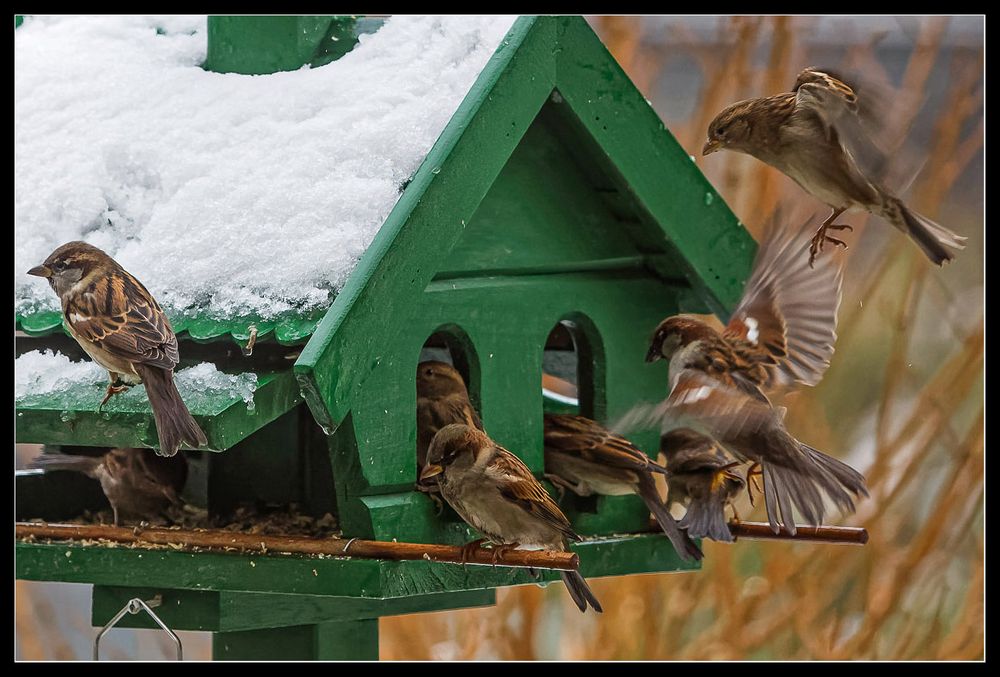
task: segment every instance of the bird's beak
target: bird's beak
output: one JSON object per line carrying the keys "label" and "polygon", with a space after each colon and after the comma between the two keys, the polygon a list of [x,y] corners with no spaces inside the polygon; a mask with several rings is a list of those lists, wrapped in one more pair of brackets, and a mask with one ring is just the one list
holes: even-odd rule
{"label": "bird's beak", "polygon": [[703,147],[702,151],[702,155],[705,156],[710,154],[720,149],[721,145],[719,141],[714,139],[709,138],[706,142]]}
{"label": "bird's beak", "polygon": [[646,355],[645,360],[646,363],[652,363],[662,358],[662,354],[658,348],[654,343],[650,347]]}
{"label": "bird's beak", "polygon": [[43,264],[34,267],[27,272],[28,275],[36,276],[46,278],[50,278],[52,275],[52,270]]}
{"label": "bird's beak", "polygon": [[443,472],[443,467],[435,464],[428,464],[423,470],[420,475],[420,481],[422,482],[432,477],[435,477]]}

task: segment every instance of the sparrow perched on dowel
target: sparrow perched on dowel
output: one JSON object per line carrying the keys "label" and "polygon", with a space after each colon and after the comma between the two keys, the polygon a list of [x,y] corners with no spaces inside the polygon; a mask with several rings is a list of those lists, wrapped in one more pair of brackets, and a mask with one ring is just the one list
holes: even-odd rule
{"label": "sparrow perched on dowel", "polygon": [[794,504],[810,524],[819,524],[825,514],[821,493],[827,493],[841,509],[854,511],[852,496],[867,495],[863,477],[847,465],[795,440],[784,428],[784,409],[774,409],[764,391],[818,383],[833,355],[842,276],[841,266],[829,257],[820,262],[818,270],[811,270],[802,255],[807,243],[799,231],[772,227],[759,250],[743,296],[726,327],[720,331],[708,322],[689,314],[666,318],[655,330],[646,360],[669,359],[669,398],[658,406],[638,405],[614,426],[619,431],[659,422],[664,433],[678,427],[690,427],[715,439],[740,459],[763,467],[765,501],[772,530],[777,531],[779,523],[794,535],[795,527],[790,505]]}
{"label": "sparrow perched on dowel", "polygon": [[150,521],[160,518],[170,506],[181,507],[180,493],[183,489],[188,473],[187,462],[183,454],[167,458],[159,456],[149,449],[113,448],[101,456],[87,456],[45,452],[29,463],[28,468],[44,469],[48,472],[62,470],[78,472],[98,481],[112,508],[115,527],[119,526],[122,519]]}
{"label": "sparrow perched on dowel", "polygon": [[111,382],[101,407],[114,395],[136,384],[143,383],[152,409],[159,438],[159,454],[173,457],[183,442],[195,448],[207,444],[206,437],[189,412],[173,382],[173,370],[179,361],[177,341],[168,319],[152,296],[141,283],[101,249],[80,241],[73,241],[60,246],[41,264],[29,270],[28,274],[45,278],[59,297],[65,322],[71,334],[92,359],[108,371]]}
{"label": "sparrow perched on dowel", "polygon": [[[566,540],[581,541],[555,502],[542,485],[519,458],[493,441],[482,431],[464,424],[454,424],[443,427],[435,436],[428,450],[427,463],[421,474],[421,480],[436,478],[442,496],[461,517],[500,549],[542,549],[566,551]],[[589,606],[599,613],[603,609],[579,571],[562,571],[561,575],[569,593],[580,610],[585,612]],[[469,547],[476,547],[482,541],[474,541]]]}
{"label": "sparrow perched on dowel", "polygon": [[681,558],[690,561],[700,560],[704,555],[689,534],[682,531],[659,496],[652,473],[666,474],[666,469],[653,461],[625,438],[610,431],[591,419],[579,415],[545,414],[544,419],[544,448],[546,477],[557,486],[566,488],[581,496],[596,494],[609,495],[623,495],[636,494],[642,498]]}
{"label": "sparrow perched on dowel", "polygon": [[661,451],[666,457],[668,492],[667,505],[669,509],[675,502],[686,506],[686,512],[679,525],[693,538],[709,538],[717,541],[730,542],[734,540],[725,517],[725,507],[730,507],[735,519],[739,519],[733,502],[745,486],[744,479],[735,471],[741,462],[732,458],[713,439],[686,428],[673,429],[661,437]]}
{"label": "sparrow perched on dowel", "polygon": [[774,167],[791,178],[807,192],[831,207],[832,212],[815,233],[808,251],[811,265],[826,241],[846,248],[846,243],[827,234],[827,230],[851,230],[850,226],[834,223],[846,210],[859,209],[881,217],[910,237],[932,262],[939,265],[954,258],[954,251],[964,248],[966,239],[912,210],[884,185],[885,171],[889,163],[862,123],[857,95],[854,89],[833,74],[807,67],[799,73],[791,92],[737,102],[720,112],[709,126],[707,140],[702,150],[703,156],[724,149],[748,154]]}

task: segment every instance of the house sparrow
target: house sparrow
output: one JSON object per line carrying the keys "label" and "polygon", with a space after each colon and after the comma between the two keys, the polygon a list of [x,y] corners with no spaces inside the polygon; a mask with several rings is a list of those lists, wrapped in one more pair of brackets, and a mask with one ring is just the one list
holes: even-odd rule
{"label": "house sparrow", "polygon": [[741,461],[749,461],[762,468],[765,501],[771,530],[778,534],[780,524],[793,536],[796,530],[792,509],[794,505],[810,525],[821,525],[825,512],[823,494],[829,496],[838,508],[846,512],[854,512],[853,497],[868,496],[863,476],[846,464],[796,440],[784,427],[784,407],[777,409],[744,390],[732,387],[696,368],[684,367],[675,371],[672,363],[670,396],[657,405],[636,406],[617,423],[616,430],[629,430],[657,423],[664,434],[678,427],[689,427],[716,440]]}
{"label": "house sparrow", "polygon": [[466,385],[460,373],[452,366],[446,363],[437,361],[425,361],[418,364],[416,381],[417,393],[417,456],[418,468],[423,468],[426,464],[427,450],[433,438],[442,427],[455,423],[463,423],[483,431],[483,425],[470,400]]}
{"label": "house sparrow", "polygon": [[880,183],[885,160],[860,123],[857,96],[852,88],[833,75],[809,67],[800,73],[791,92],[737,102],[724,109],[710,124],[702,154],[707,155],[723,148],[751,155],[783,172],[808,192],[831,207],[833,211],[816,232],[810,246],[810,265],[826,241],[846,247],[844,242],[825,233],[829,229],[851,229],[833,222],[847,209],[861,209],[881,217],[911,237],[931,260],[939,265],[954,258],[953,250],[964,249],[966,239],[913,211]]}
{"label": "house sparrow", "polygon": [[113,511],[115,527],[120,525],[120,518],[146,520],[159,518],[168,506],[179,506],[181,502],[178,495],[183,489],[187,476],[187,462],[183,454],[168,459],[159,456],[148,449],[133,449],[113,448],[102,456],[84,456],[55,453],[44,453],[32,461],[28,467],[43,469],[47,471],[64,470],[79,472],[99,481]]}
{"label": "house sparrow", "polygon": [[741,463],[731,459],[721,447],[712,439],[687,428],[672,430],[661,437],[661,449],[667,459],[668,507],[676,503],[686,505],[686,512],[679,524],[694,538],[707,537],[717,541],[732,542],[734,539],[725,519],[725,507],[730,505],[737,520],[738,518],[733,502],[745,485],[744,481],[733,469]]}
{"label": "house sparrow", "polygon": [[640,450],[624,438],[611,432],[596,422],[582,416],[546,414],[544,418],[544,447],[546,476],[556,485],[568,488],[584,497],[592,494],[615,495],[637,494],[642,498],[679,555],[687,561],[702,559],[703,555],[698,546],[680,528],[659,497],[652,473],[666,473],[666,469],[654,462]]}
{"label": "house sparrow", "polygon": [[810,270],[801,254],[806,246],[805,226],[798,230],[772,226],[759,248],[742,298],[733,313],[727,326],[720,332],[707,322],[692,315],[676,315],[663,320],[654,332],[645,361],[669,360],[672,375],[685,368],[699,369],[714,378],[766,402],[763,390],[817,384],[830,363],[836,338],[837,314],[841,298],[842,262],[829,257],[820,262],[818,269]]}
{"label": "house sparrow", "polygon": [[[512,453],[498,445],[483,432],[464,424],[452,424],[442,428],[433,439],[427,454],[427,464],[421,474],[421,481],[436,477],[442,496],[463,519],[493,543],[503,548],[566,550],[566,539],[577,541],[582,540],[572,529],[568,520],[525,464]],[[586,611],[588,604],[599,613],[603,609],[579,571],[564,571],[560,574],[571,596],[581,611]]]}
{"label": "house sparrow", "polygon": [[174,456],[183,441],[196,448],[207,443],[206,437],[190,414],[173,382],[173,370],[179,361],[177,341],[168,319],[145,287],[102,250],[81,241],[73,241],[60,246],[41,264],[29,270],[28,274],[46,278],[60,299],[65,322],[71,334],[92,359],[108,370],[111,382],[101,406],[113,395],[135,384],[144,383],[153,413],[159,439],[161,456]]}

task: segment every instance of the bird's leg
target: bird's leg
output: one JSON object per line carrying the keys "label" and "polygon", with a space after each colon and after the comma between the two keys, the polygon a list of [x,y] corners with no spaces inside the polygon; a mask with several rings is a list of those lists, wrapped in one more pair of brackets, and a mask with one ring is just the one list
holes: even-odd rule
{"label": "bird's leg", "polygon": [[736,508],[735,503],[730,503],[730,508],[732,509],[734,521],[738,523],[742,521],[738,513]]}
{"label": "bird's leg", "polygon": [[748,468],[746,476],[746,482],[749,499],[752,507],[756,504],[754,502],[753,489],[755,488],[759,494],[764,492],[757,482],[756,476],[762,475],[762,469],[760,468],[760,464],[755,462]]}
{"label": "bird's leg", "polygon": [[119,521],[119,516],[117,506],[118,505],[112,504],[113,516],[113,525],[116,527],[120,526]]}
{"label": "bird's leg", "polygon": [[439,517],[442,513],[444,504],[439,495],[439,489],[436,484],[422,484],[418,482],[416,485],[417,490],[425,493],[435,506],[435,514]]}
{"label": "bird's leg", "polygon": [[109,401],[112,396],[128,390],[131,386],[121,380],[119,376],[113,372],[109,372],[110,382],[107,389],[106,394],[99,406],[99,413],[105,404]]}
{"label": "bird's leg", "polygon": [[552,474],[544,474],[545,479],[550,481],[558,492],[558,501],[560,504],[563,500],[565,495],[565,491],[567,488],[576,491],[576,485],[574,485],[558,475]]}
{"label": "bird's leg", "polygon": [[815,259],[819,252],[823,250],[824,243],[828,241],[835,245],[847,249],[847,244],[843,241],[837,238],[827,235],[826,231],[830,229],[837,230],[846,230],[853,231],[853,227],[845,224],[836,224],[832,223],[846,210],[843,207],[832,211],[830,215],[821,225],[811,240],[809,252],[810,253],[809,266],[813,267]]}
{"label": "bird's leg", "polygon": [[500,557],[509,551],[515,549],[520,545],[517,543],[511,543],[507,544],[503,544],[492,546],[493,553],[492,558],[493,565],[496,566]]}
{"label": "bird's leg", "polygon": [[463,566],[467,564],[468,560],[471,558],[473,552],[480,548],[481,544],[487,539],[481,538],[470,542],[462,546],[462,553],[461,562]]}

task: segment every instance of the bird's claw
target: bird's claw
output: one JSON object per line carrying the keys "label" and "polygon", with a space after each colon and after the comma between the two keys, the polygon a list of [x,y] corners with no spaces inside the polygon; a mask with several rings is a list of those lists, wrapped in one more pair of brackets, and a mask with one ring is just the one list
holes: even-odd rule
{"label": "bird's claw", "polygon": [[128,390],[131,386],[120,381],[115,381],[108,385],[105,397],[104,397],[99,406],[99,412],[101,412],[104,406],[111,398],[113,396]]}
{"label": "bird's claw", "polygon": [[809,264],[810,268],[814,268],[814,263],[818,253],[823,251],[825,242],[829,242],[846,250],[848,249],[847,243],[840,239],[830,236],[825,232],[830,229],[839,231],[846,230],[853,232],[853,227],[847,224],[823,224],[816,232],[810,242],[809,255]]}
{"label": "bird's claw", "polygon": [[462,546],[461,563],[464,567],[472,556],[474,552],[480,548],[485,539],[477,539]]}

